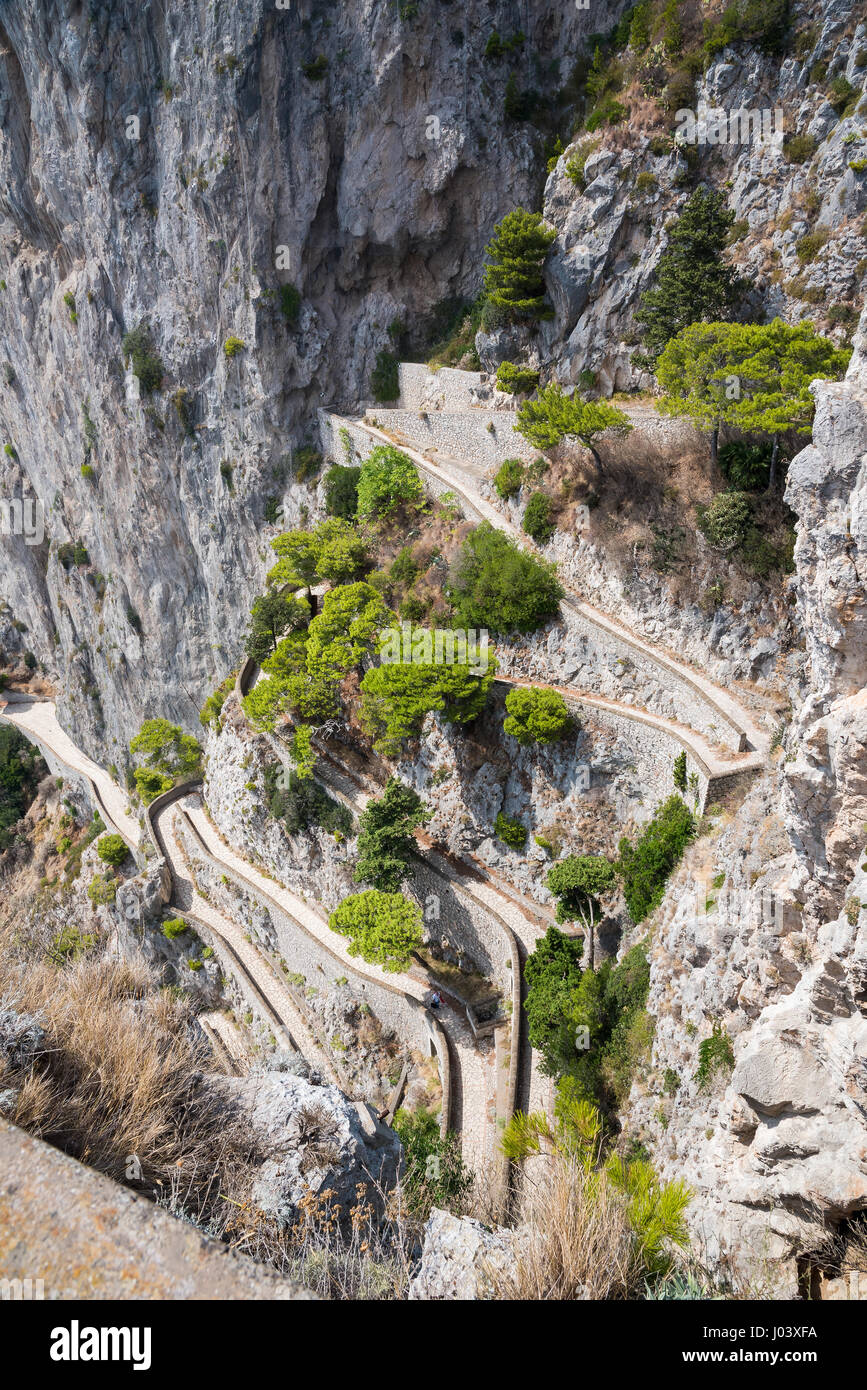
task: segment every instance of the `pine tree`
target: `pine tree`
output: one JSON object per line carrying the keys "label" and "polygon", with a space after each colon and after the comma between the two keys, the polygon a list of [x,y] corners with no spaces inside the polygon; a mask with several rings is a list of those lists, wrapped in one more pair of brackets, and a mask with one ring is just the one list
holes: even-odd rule
{"label": "pine tree", "polygon": [[541,214],[527,212],[519,207],[506,216],[497,226],[492,240],[485,250],[490,262],[485,271],[484,286],[489,302],[501,309],[510,321],[549,318],[553,316],[553,311],[545,299],[545,287],[542,275],[542,267],[548,251],[556,236],[556,232],[544,224]]}
{"label": "pine tree", "polygon": [[585,401],[576,394],[566,396],[557,382],[553,382],[538,393],[537,399],[526,402],[518,411],[517,430],[531,443],[542,449],[554,448],[567,436],[575,437],[590,451],[600,477],[604,472],[602,461],[594,442],[598,435],[611,428],[626,433],[633,428],[624,412],[604,401]]}
{"label": "pine tree", "polygon": [[358,860],[354,874],[355,882],[366,883],[383,892],[397,892],[407,873],[416,844],[412,831],[429,819],[430,813],[414,790],[391,776],[381,797],[370,801],[359,819]]}
{"label": "pine tree", "polygon": [[732,319],[742,292],[742,284],[734,269],[724,261],[722,253],[727,234],[734,221],[734,214],[727,208],[722,193],[699,187],[690,197],[670,235],[668,248],[658,262],[655,287],[644,294],[635,318],[644,328],[643,335],[649,358],[654,365],[668,342],[688,325],[701,321]]}
{"label": "pine tree", "polygon": [[670,340],[658,360],[657,377],[666,394],[659,407],[668,414],[688,414],[698,425],[712,428],[712,455],[715,459],[715,443],[721,422],[745,431],[767,433],[772,439],[772,454],[768,491],[775,487],[780,434],[791,429],[808,436],[815,405],[809,386],[817,378],[837,380],[845,373],[851,350],[836,347],[832,341],[817,334],[809,321],[792,326],[777,318],[769,324],[695,323]]}

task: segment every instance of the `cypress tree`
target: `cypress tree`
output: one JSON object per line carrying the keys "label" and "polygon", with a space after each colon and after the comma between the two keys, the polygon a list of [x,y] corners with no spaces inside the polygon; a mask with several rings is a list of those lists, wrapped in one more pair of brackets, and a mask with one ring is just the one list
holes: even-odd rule
{"label": "cypress tree", "polygon": [[723,260],[722,251],[734,218],[721,193],[700,187],[692,194],[670,234],[669,245],[658,264],[655,287],[645,293],[635,317],[644,327],[643,335],[649,358],[653,366],[668,342],[688,325],[701,321],[720,321],[733,319],[743,286],[734,269]]}
{"label": "cypress tree", "polygon": [[540,213],[530,213],[519,207],[506,216],[497,226],[492,240],[485,250],[490,262],[485,271],[484,285],[488,301],[502,310],[509,320],[550,318],[554,315],[551,306],[546,302],[542,267],[549,248],[556,237],[555,230],[546,226]]}

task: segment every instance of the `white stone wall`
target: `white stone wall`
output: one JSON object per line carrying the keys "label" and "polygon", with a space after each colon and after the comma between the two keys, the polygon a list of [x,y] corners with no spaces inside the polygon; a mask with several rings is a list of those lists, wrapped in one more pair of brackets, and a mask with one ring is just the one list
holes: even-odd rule
{"label": "white stone wall", "polygon": [[516,412],[478,408],[446,412],[439,410],[399,410],[376,407],[368,411],[368,418],[375,418],[384,430],[403,433],[409,443],[421,452],[434,456],[438,453],[472,468],[496,468],[507,458],[519,458],[529,463],[539,455],[539,450],[527,443],[515,428]]}

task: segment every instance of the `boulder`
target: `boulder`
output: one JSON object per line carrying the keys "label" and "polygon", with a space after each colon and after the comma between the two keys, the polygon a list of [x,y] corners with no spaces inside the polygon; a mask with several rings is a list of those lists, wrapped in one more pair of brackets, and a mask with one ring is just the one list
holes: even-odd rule
{"label": "boulder", "polygon": [[516,1267],[512,1232],[504,1228],[489,1229],[476,1219],[456,1216],[442,1209],[433,1209],[426,1225],[421,1264],[410,1285],[409,1296],[411,1300],[489,1300],[497,1296],[496,1286],[500,1277],[508,1277]]}

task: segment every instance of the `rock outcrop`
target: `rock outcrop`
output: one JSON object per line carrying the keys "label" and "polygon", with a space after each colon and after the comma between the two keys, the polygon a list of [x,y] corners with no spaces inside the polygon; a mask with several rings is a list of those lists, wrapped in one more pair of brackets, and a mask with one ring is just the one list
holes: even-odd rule
{"label": "rock outcrop", "polygon": [[[536,204],[544,175],[529,126],[503,121],[504,72],[481,58],[495,20],[483,0],[470,0],[459,16],[446,5],[285,6],[244,0],[222,13],[203,0],[155,14],[127,1],[84,7],[72,0],[22,0],[0,16],[0,151],[3,281],[0,293],[0,430],[13,453],[0,455],[0,494],[43,503],[47,540],[32,547],[23,535],[0,535],[0,596],[60,690],[63,722],[87,751],[123,767],[128,740],[145,715],[165,715],[195,730],[198,707],[238,659],[250,603],[263,578],[265,500],[283,500],[287,524],[297,524],[308,487],[293,481],[292,449],[312,439],[315,409],[324,402],[365,398],[378,352],[391,346],[390,323],[416,323],[439,301],[476,294],[486,242],[496,221],[517,203]],[[580,35],[612,16],[542,0],[532,7],[530,40],[554,58],[574,52]],[[125,334],[143,325],[150,335],[151,370],[142,388],[122,347]]]}
{"label": "rock outcrop", "polygon": [[449,1212],[434,1208],[425,1227],[421,1263],[410,1285],[409,1299],[445,1301],[488,1300],[495,1297],[498,1280],[506,1279],[514,1270],[513,1232],[504,1228],[490,1229],[474,1218],[456,1216]]}
{"label": "rock outcrop", "polygon": [[[864,625],[867,614],[867,523],[865,519],[865,372],[862,339],[845,382],[814,386],[817,404],[813,441],[790,464],[786,498],[798,515],[795,590],[807,643],[808,698],[800,705],[773,766],[747,798],[734,821],[693,852],[669,890],[653,929],[649,1008],[657,1023],[652,1075],[632,1088],[630,1121],[653,1135],[654,1158],[667,1179],[689,1173],[694,1196],[688,1213],[695,1243],[713,1268],[759,1296],[797,1297],[800,1255],[824,1250],[834,1229],[867,1206],[867,865],[862,863],[867,835],[867,706]],[[702,1044],[713,1063],[702,1080]]]}
{"label": "rock outcrop", "polygon": [[351,1102],[335,1085],[319,1085],[306,1078],[281,1071],[268,1071],[233,1084],[249,1118],[251,1136],[267,1156],[257,1172],[252,1193],[253,1203],[283,1226],[291,1226],[316,1207],[325,1216],[331,1212],[340,1222],[350,1223],[352,1208],[368,1205],[381,1211],[383,1195],[395,1185],[403,1151],[395,1132],[380,1122],[372,1108],[364,1102]]}

